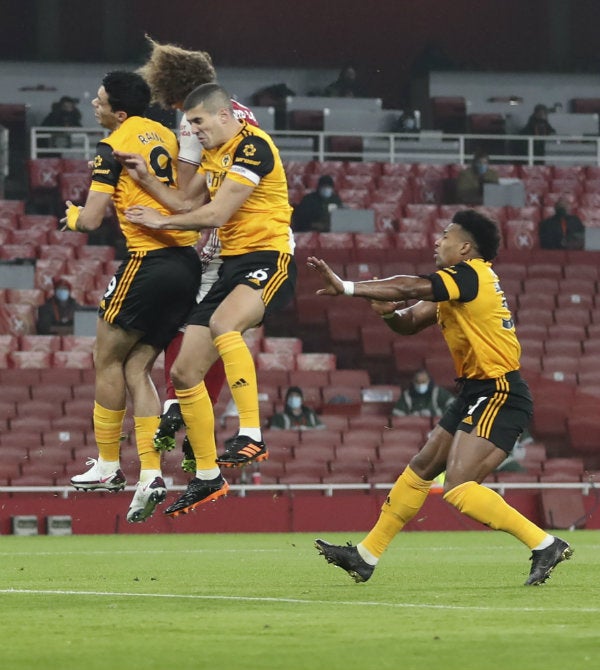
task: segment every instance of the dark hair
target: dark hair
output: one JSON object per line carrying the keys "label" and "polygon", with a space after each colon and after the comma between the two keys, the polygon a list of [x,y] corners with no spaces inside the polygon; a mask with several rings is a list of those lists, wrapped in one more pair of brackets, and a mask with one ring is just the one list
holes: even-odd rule
{"label": "dark hair", "polygon": [[114,71],[106,74],[102,81],[108,97],[108,101],[113,112],[124,111],[128,117],[135,116],[143,116],[150,103],[151,95],[149,87],[141,75],[134,72],[122,71]]}
{"label": "dark hair", "polygon": [[329,186],[334,187],[334,182],[333,178],[329,175],[321,175],[318,180],[318,181],[317,187],[319,188],[323,186]]}
{"label": "dark hair", "polygon": [[300,387],[296,386],[290,386],[287,391],[285,398],[286,402],[291,394],[297,394],[301,396],[302,399],[303,397],[303,393]]}
{"label": "dark hair", "polygon": [[223,87],[216,83],[206,83],[195,88],[185,99],[183,106],[185,112],[205,102],[205,107],[211,112],[216,112],[220,108],[226,107],[233,113],[231,97],[227,91]]}
{"label": "dark hair", "polygon": [[499,229],[496,223],[482,214],[472,209],[457,211],[452,218],[452,222],[462,227],[473,239],[478,250],[485,261],[492,261],[497,255],[501,239]]}

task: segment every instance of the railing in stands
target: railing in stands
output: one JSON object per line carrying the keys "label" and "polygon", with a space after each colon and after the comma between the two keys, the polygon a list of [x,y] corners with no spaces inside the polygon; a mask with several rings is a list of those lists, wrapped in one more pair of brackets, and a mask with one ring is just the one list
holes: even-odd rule
{"label": "railing in stands", "polygon": [[[284,160],[355,160],[397,163],[423,162],[465,164],[478,146],[487,147],[491,162],[504,163],[524,162],[531,166],[542,161],[551,164],[579,164],[600,165],[600,137],[584,135],[554,135],[549,137],[514,135],[464,134],[447,134],[436,131],[422,131],[418,133],[383,133],[294,131],[288,130],[270,131]],[[95,152],[96,143],[107,135],[107,131],[99,128],[78,128],[32,127],[30,131],[30,157],[34,159],[59,153],[64,157],[91,159]],[[68,135],[67,146],[61,148],[53,138]],[[360,139],[360,149],[351,146],[353,138]],[[346,139],[350,148],[343,148]]]}
{"label": "railing in stands", "polygon": [[[230,491],[243,497],[252,492],[281,492],[320,491],[330,498],[335,492],[348,491],[372,491],[389,490],[394,483],[358,483],[338,484],[321,483],[299,484],[239,484],[230,486]],[[488,488],[496,490],[502,496],[509,490],[558,490],[563,489],[580,490],[584,496],[598,490],[600,486],[594,481],[582,482],[488,482],[484,484]],[[52,493],[66,499],[77,492],[70,486],[5,486],[0,488],[0,493]],[[170,485],[169,491],[182,491],[186,490],[186,485]],[[136,490],[136,486],[126,486],[124,490],[132,492]],[[431,494],[441,493],[441,489],[432,489]]]}

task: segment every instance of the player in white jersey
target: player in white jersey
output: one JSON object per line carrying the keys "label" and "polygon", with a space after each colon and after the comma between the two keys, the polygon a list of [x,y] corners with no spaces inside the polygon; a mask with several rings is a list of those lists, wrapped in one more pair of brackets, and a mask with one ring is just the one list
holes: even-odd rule
{"label": "player in white jersey", "polygon": [[[208,52],[187,50],[173,44],[160,44],[146,35],[151,51],[147,61],[138,71],[149,84],[154,101],[166,109],[182,110],[183,102],[189,93],[199,85],[216,81],[216,73]],[[160,450],[169,450],[175,448],[175,434],[184,424],[170,375],[171,367],[181,347],[182,335],[181,331],[165,350],[165,366],[166,397],[160,424],[155,437],[155,447]],[[183,114],[179,126],[179,151],[177,164],[179,189],[184,190],[198,169],[203,147],[197,136],[193,134],[187,118]],[[203,234],[198,247],[202,264],[202,281],[197,300],[202,300],[217,279],[221,263],[219,238],[216,228]],[[207,373],[204,381],[213,406],[217,401],[225,380],[225,374],[220,357]],[[253,112],[236,100],[232,100],[234,115],[240,120],[255,126],[259,125]],[[195,472],[195,464],[192,450],[186,436],[182,445],[184,456],[182,467],[189,472]]]}

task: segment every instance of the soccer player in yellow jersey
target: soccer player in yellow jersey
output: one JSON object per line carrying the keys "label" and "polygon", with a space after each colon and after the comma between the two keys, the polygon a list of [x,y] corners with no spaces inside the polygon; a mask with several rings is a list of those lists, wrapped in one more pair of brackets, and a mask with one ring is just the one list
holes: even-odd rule
{"label": "soccer player in yellow jersey", "polygon": [[144,522],[167,496],[161,473],[160,454],[153,448],[153,437],[159,422],[160,404],[150,373],[157,356],[178,331],[194,303],[201,276],[200,260],[194,246],[199,235],[192,231],[155,231],[132,224],[124,217],[124,210],[135,202],[161,207],[159,203],[137,185],[113,156],[113,150],[139,151],[150,171],[169,189],[174,183],[173,165],[177,158],[177,140],[173,133],[162,125],[142,116],[150,101],[150,90],[140,75],[129,72],[111,72],[105,76],[92,103],[99,123],[112,132],[98,144],[93,164],[91,189],[82,209],[67,202],[65,228],[84,232],[99,228],[110,200],[114,203],[127,246],[128,254],[109,284],[100,302],[96,334],[94,428],[99,457],[87,463],[92,466],[87,472],[72,477],[71,482],[79,490],[122,490],[127,483],[120,467],[120,441],[128,391],[132,398],[137,448],[140,458],[140,478],[126,519],[131,522]]}
{"label": "soccer player in yellow jersey", "polygon": [[[329,562],[344,569],[359,583],[370,578],[379,559],[393,538],[424,504],[433,480],[445,470],[444,499],[464,514],[492,528],[509,532],[532,550],[532,566],[526,585],[542,584],[557,564],[571,556],[572,550],[568,543],[545,532],[507,504],[499,494],[480,484],[509,454],[532,414],[532,401],[528,387],[519,372],[520,347],[510,312],[491,262],[497,254],[500,236],[495,223],[473,210],[457,212],[435,244],[434,256],[437,272],[427,276],[396,276],[380,280],[355,282],[341,280],[321,259],[309,257],[307,262],[321,274],[326,287],[317,292],[326,295],[348,295],[370,299],[374,309],[394,331],[402,335],[414,334],[437,323],[441,328],[455,365],[460,391],[456,400],[445,412],[422,448],[399,477],[385,501],[378,522],[357,546],[337,546],[318,538],[316,546]],[[407,307],[408,300],[417,302]]]}
{"label": "soccer player in yellow jersey", "polygon": [[[252,355],[241,336],[244,331],[261,323],[265,314],[285,304],[292,296],[296,278],[286,177],[278,151],[267,133],[236,118],[229,95],[220,85],[209,83],[194,89],[184,102],[184,111],[192,129],[203,145],[200,168],[184,192],[172,191],[149,173],[138,155],[119,153],[115,154],[145,189],[175,214],[165,216],[155,209],[142,206],[131,207],[125,212],[129,220],[155,230],[200,230],[213,227],[218,228],[223,262],[217,281],[189,316],[182,346],[171,373],[196,461],[196,475],[190,482],[186,491],[165,513],[175,516],[225,494],[229,488],[218,466],[235,467],[267,459],[268,453],[261,434],[256,374]],[[204,376],[218,355],[223,359],[228,384],[239,413],[240,423],[238,434],[226,451],[217,458],[214,436],[214,413],[203,382]]]}

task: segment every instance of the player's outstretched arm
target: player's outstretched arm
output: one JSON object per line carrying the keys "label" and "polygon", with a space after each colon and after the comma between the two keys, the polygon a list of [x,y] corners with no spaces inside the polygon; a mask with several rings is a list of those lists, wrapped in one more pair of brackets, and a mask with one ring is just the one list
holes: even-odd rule
{"label": "player's outstretched arm", "polygon": [[308,257],[307,262],[308,266],[319,272],[325,284],[325,288],[317,290],[317,294],[326,295],[346,295],[367,298],[373,300],[395,302],[409,300],[433,300],[433,286],[429,279],[415,276],[399,275],[379,280],[371,280],[355,282],[344,280],[334,273],[324,260],[313,257]]}

